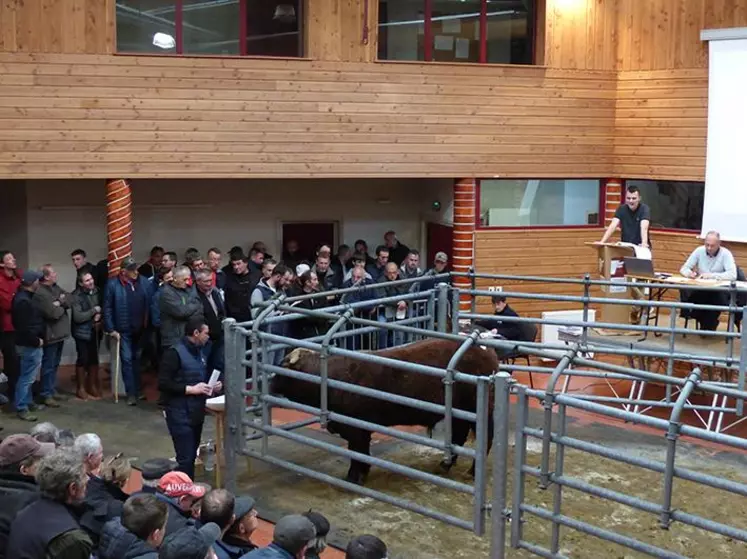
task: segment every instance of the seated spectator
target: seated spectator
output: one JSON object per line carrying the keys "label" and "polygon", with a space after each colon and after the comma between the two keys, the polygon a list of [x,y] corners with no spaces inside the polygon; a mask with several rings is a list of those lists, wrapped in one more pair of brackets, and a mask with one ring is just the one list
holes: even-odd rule
{"label": "seated spectator", "polygon": [[90,475],[86,495],[86,503],[90,510],[84,514],[85,527],[89,529],[95,536],[99,536],[105,524],[115,518],[121,516],[123,504],[129,497],[122,489],[129,479],[131,472],[131,466],[129,460],[119,455],[108,458],[102,462],[99,475]]}
{"label": "seated spectator", "polygon": [[141,493],[154,494],[158,493],[158,487],[160,479],[168,473],[173,471],[178,464],[168,459],[162,458],[154,458],[143,463],[141,468],[142,486]]}
{"label": "seated spectator", "polygon": [[221,555],[216,546],[216,554],[218,558],[227,557],[234,559],[241,557],[258,548],[251,542],[251,535],[258,527],[257,512],[255,508],[255,501],[250,496],[235,497],[233,513],[235,518],[232,524],[224,534],[220,542],[216,542],[222,549],[226,555]]}
{"label": "seated spectator", "polygon": [[301,515],[289,515],[280,519],[275,526],[272,543],[268,547],[256,549],[245,555],[245,559],[304,559],[305,552],[316,536],[316,531],[313,523],[307,518]]}
{"label": "seated spectator", "polygon": [[74,444],[76,437],[72,430],[66,429],[61,429],[58,434],[57,446],[61,448],[72,448]]}
{"label": "seated spectator", "polygon": [[[224,489],[216,489],[207,493],[202,500],[200,520],[202,524],[213,523],[217,525],[221,530],[221,539],[226,534],[236,520],[234,512],[235,506],[235,498],[230,492]],[[239,557],[230,551],[220,539],[213,544],[213,549],[218,559],[231,559]]]}
{"label": "seated spectator", "polygon": [[[493,334],[498,335],[508,340],[522,341],[522,331],[521,324],[517,322],[506,322],[502,321],[498,318],[494,319],[483,319],[475,321],[476,325],[490,330]],[[506,303],[506,297],[502,296],[495,296],[491,299],[494,305],[494,315],[497,317],[516,317],[520,316]]]}
{"label": "seated spectator", "polygon": [[55,450],[54,443],[41,443],[29,435],[18,434],[6,437],[0,444],[0,500],[3,504],[0,508],[0,559],[9,557],[6,553],[8,538],[12,521],[21,510],[31,503],[39,499],[40,495],[35,476],[40,460]]}
{"label": "seated spectator", "polygon": [[50,422],[43,422],[36,425],[31,429],[30,434],[33,438],[40,442],[58,444],[59,431],[57,427]]}
{"label": "seated spectator", "polygon": [[102,478],[109,488],[115,488],[119,491],[112,489],[112,491],[115,495],[124,496],[123,503],[128,497],[127,493],[122,492],[132,473],[132,467],[130,459],[123,457],[121,453],[115,456],[111,456],[103,460],[100,472],[101,480]]}
{"label": "seated spectator", "polygon": [[37,557],[42,558],[89,559],[93,548],[93,543],[89,536],[80,526],[77,514],[86,492],[88,477],[80,455],[70,449],[58,449],[44,457],[39,464],[36,477],[42,497],[18,512],[11,526],[6,557],[15,558]]}
{"label": "seated spectator", "polygon": [[[201,519],[201,510],[204,499],[204,496],[198,499],[194,501],[190,509],[190,515],[194,522],[195,526],[199,528],[203,524],[200,519]],[[212,490],[211,485],[201,482],[195,482],[195,486],[196,486],[202,490],[205,496]]]}
{"label": "seated spectator", "polygon": [[193,527],[195,523],[192,517],[192,509],[195,503],[201,499],[206,493],[205,488],[194,483],[187,474],[177,471],[166,473],[159,481],[157,496],[169,506],[169,513],[165,534],[170,535],[186,527]]}
{"label": "seated spectator", "polygon": [[316,536],[307,549],[305,555],[305,559],[320,559],[322,553],[327,546],[326,538],[330,529],[329,521],[321,514],[314,511],[310,510],[302,515],[307,518],[314,524],[316,532]]}
{"label": "seated spectator", "polygon": [[168,512],[168,506],[153,495],[140,494],[129,497],[124,503],[121,518],[112,519],[103,528],[97,554],[98,559],[158,559],[158,550],[164,538]]}
{"label": "seated spectator", "polygon": [[93,433],[85,433],[76,438],[74,444],[74,449],[82,455],[86,472],[90,476],[98,476],[103,458],[103,448],[100,437]]}
{"label": "seated spectator", "polygon": [[350,541],[346,549],[345,559],[386,559],[388,552],[385,543],[377,537],[372,535],[360,535]]}
{"label": "seated spectator", "polygon": [[221,535],[220,529],[215,523],[209,523],[199,528],[191,526],[172,534],[168,534],[164,539],[159,550],[159,559],[215,559],[215,554],[211,548]]}

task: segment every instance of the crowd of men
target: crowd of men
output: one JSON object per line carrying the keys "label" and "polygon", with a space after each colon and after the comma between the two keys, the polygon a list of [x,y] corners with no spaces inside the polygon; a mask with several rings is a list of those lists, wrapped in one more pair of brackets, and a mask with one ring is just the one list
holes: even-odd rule
{"label": "crowd of men", "polygon": [[[262,548],[252,542],[252,534],[259,528],[255,500],[248,496],[235,496],[226,490],[195,483],[167,459],[153,459],[142,464],[142,487],[131,494],[124,492],[132,471],[130,461],[121,455],[105,456],[101,439],[92,432],[78,436],[62,432],[50,423],[39,423],[27,434],[12,434],[0,442],[0,559],[318,559],[326,547],[331,524],[322,514],[313,511],[285,516],[276,523],[271,544]],[[387,545],[374,535],[361,535],[349,541],[345,557],[351,559],[386,559]]]}

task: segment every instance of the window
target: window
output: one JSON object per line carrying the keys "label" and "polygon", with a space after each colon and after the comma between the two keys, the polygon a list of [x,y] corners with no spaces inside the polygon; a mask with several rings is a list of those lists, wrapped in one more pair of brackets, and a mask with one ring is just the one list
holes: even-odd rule
{"label": "window", "polygon": [[668,181],[657,180],[625,180],[626,187],[635,186],[639,188],[642,199],[651,209],[651,227],[655,228],[693,230],[700,231],[702,226],[705,186],[703,182]]}
{"label": "window", "polygon": [[302,57],[302,0],[285,1],[277,0],[116,0],[117,48],[118,52],[199,55],[253,55],[287,57]]}
{"label": "window", "polygon": [[583,179],[502,179],[480,181],[479,209],[481,226],[490,227],[572,226],[595,226],[600,224],[600,181]]}
{"label": "window", "polygon": [[481,62],[511,64],[531,64],[533,60],[534,18],[534,0],[379,0],[378,59],[383,60],[410,60],[452,62]]}

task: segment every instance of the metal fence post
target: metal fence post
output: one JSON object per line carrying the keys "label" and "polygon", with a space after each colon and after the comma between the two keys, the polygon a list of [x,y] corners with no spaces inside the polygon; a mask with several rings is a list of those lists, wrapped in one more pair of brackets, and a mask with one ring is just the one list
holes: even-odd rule
{"label": "metal fence post", "polygon": [[459,332],[460,301],[460,290],[455,287],[452,290],[452,312],[451,329],[453,334],[458,334]]}
{"label": "metal fence post", "polygon": [[[747,305],[742,310],[742,317],[740,337],[740,359],[737,382],[737,387],[739,391],[745,391],[745,370],[747,367],[747,337],[745,334],[745,329],[747,329]],[[741,417],[743,415],[744,407],[744,399],[736,398],[736,414]]]}
{"label": "metal fence post", "polygon": [[456,368],[459,362],[480,335],[475,331],[468,337],[464,341],[455,352],[447,365],[446,373],[442,381],[444,385],[444,442],[445,446],[444,455],[444,462],[450,465],[453,458],[453,387]]}
{"label": "metal fence post", "polygon": [[[727,327],[727,332],[733,332],[735,324],[734,315],[734,311],[737,309],[736,306],[737,286],[736,281],[731,281],[729,288],[729,307]],[[727,365],[731,365],[730,361],[733,355],[734,338],[730,337],[726,339],[727,347],[727,359],[728,357]]]}
{"label": "metal fence post", "polygon": [[666,436],[667,442],[667,452],[665,464],[663,500],[662,511],[660,517],[660,526],[665,529],[668,529],[671,522],[671,516],[672,512],[671,508],[675,462],[676,444],[681,426],[680,417],[685,405],[696,385],[700,382],[701,376],[701,372],[699,368],[695,368],[688,377],[685,385],[682,389],[678,397],[672,412],[670,416],[669,425]]}
{"label": "metal fence post", "polygon": [[[675,328],[676,328],[677,313],[676,309],[671,309],[670,315],[669,354],[667,360],[667,368],[666,373],[668,377],[671,377],[673,373],[674,361],[672,354],[674,353],[676,340]],[[670,404],[672,395],[672,385],[667,382],[665,389],[666,402]],[[659,312],[660,308],[656,310]]]}
{"label": "metal fence post", "polygon": [[475,453],[474,500],[473,504],[474,532],[479,536],[483,536],[485,531],[486,497],[487,467],[487,454],[489,410],[489,391],[491,383],[491,379],[487,377],[477,377],[476,397]]}
{"label": "metal fence post", "polygon": [[326,429],[329,417],[328,400],[328,369],[329,347],[333,336],[347,323],[349,319],[354,313],[354,309],[348,309],[332,326],[328,331],[321,343],[322,347],[320,354],[320,424],[323,429]]}
{"label": "metal fence post", "polygon": [[[225,357],[224,382],[225,398],[225,424],[224,442],[225,464],[225,483],[228,490],[235,494],[237,487],[237,454],[242,445],[242,418],[244,405],[242,392],[245,385],[245,376],[241,374],[241,364],[237,360],[237,345],[245,346],[243,336],[236,327],[236,319],[228,318],[223,323],[225,346],[224,345]],[[220,455],[217,459],[221,459]]]}
{"label": "metal fence post", "polygon": [[[436,315],[436,291],[433,289],[431,289],[428,296],[426,312],[427,316],[427,325],[421,326],[430,331],[435,331],[436,329],[435,325]],[[424,339],[424,336],[419,336],[418,339]]]}
{"label": "metal fence post", "polygon": [[495,395],[493,413],[494,431],[493,454],[493,484],[491,528],[491,544],[490,559],[503,559],[505,555],[506,523],[506,502],[508,467],[509,423],[510,417],[510,385],[513,381],[507,372],[499,372],[494,379]]}
{"label": "metal fence post", "polygon": [[590,294],[590,274],[586,273],[584,277],[584,295],[582,320],[584,324],[582,330],[582,336],[581,341],[584,346],[587,344],[588,338],[588,328],[587,324],[589,315],[589,301],[588,301]]}
{"label": "metal fence post", "polygon": [[438,331],[444,333],[448,331],[447,323],[448,317],[448,284],[444,282],[440,282],[437,286],[437,299],[436,322]]}
{"label": "metal fence post", "polygon": [[[553,518],[551,536],[551,553],[555,554],[559,553],[560,547],[560,524],[554,519],[561,515],[563,485],[555,482],[553,496]],[[554,475],[559,477],[563,475],[564,465],[564,456],[565,446],[559,442],[556,445],[556,458],[555,471]],[[564,437],[566,433],[566,406],[560,403],[558,411],[558,437]]]}
{"label": "metal fence post", "polygon": [[[468,276],[470,279],[470,289],[474,292],[476,289],[476,279],[474,267],[470,267],[468,272]],[[474,314],[476,310],[476,297],[473,295],[471,295],[470,304],[470,312]]]}
{"label": "metal fence post", "polygon": [[526,458],[527,436],[525,432],[528,421],[528,398],[526,393],[527,387],[523,385],[517,385],[517,391],[518,409],[515,430],[515,437],[513,483],[513,493],[511,519],[511,548],[519,548],[522,538],[523,529],[522,507],[524,499],[525,472],[524,467]]}

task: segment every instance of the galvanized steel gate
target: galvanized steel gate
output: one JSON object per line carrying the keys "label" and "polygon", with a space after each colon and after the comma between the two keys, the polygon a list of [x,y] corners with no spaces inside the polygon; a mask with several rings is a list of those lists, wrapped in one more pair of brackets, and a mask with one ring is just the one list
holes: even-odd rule
{"label": "galvanized steel gate", "polygon": [[[669,309],[672,317],[668,326],[626,325],[588,322],[590,306],[597,303],[631,305],[631,300],[590,297],[592,286],[612,285],[604,281],[471,274],[472,289],[460,290],[441,282],[434,288],[313,310],[298,305],[308,297],[328,297],[329,293],[271,300],[250,324],[225,321],[226,353],[226,462],[229,487],[236,482],[238,455],[246,456],[484,535],[491,510],[491,559],[505,557],[506,531],[510,525],[510,545],[546,557],[560,557],[561,527],[575,530],[657,557],[681,557],[675,553],[573,518],[563,512],[563,489],[568,488],[657,515],[664,530],[674,521],[747,542],[747,530],[672,509],[673,482],[676,477],[747,497],[747,485],[675,466],[678,436],[683,435],[747,451],[747,440],[713,431],[711,419],[704,429],[681,424],[680,418],[685,409],[720,417],[733,412],[743,420],[745,370],[747,347],[742,343],[739,357],[733,355],[734,339],[744,340],[744,336],[733,331],[734,313],[747,313],[735,305],[737,286],[730,286],[730,305],[725,307],[639,300],[633,304],[649,309]],[[459,332],[465,321],[492,317],[476,313],[475,298],[494,296],[495,292],[476,289],[476,279],[572,284],[583,289],[579,297],[503,291],[504,297],[572,303],[584,312],[582,321],[511,318],[504,322],[551,324],[576,332],[571,343],[553,345],[480,338],[475,331]],[[359,486],[271,454],[270,435],[473,496],[472,517],[466,519],[366,487]],[[475,459],[475,482],[469,485],[381,458],[362,454],[294,431],[317,422],[324,428],[332,421],[440,450],[446,460],[456,455]],[[662,463],[628,455],[599,444],[566,436],[568,410],[578,410],[640,424],[659,430],[667,439],[666,460]],[[444,384],[444,406],[327,378],[327,357],[339,355],[441,378]],[[342,415],[328,409],[328,389],[333,388],[444,415],[444,439],[439,440]],[[566,447],[663,474],[660,502],[645,500],[564,475]],[[701,333],[676,327],[676,311],[681,308],[729,311],[728,331],[708,334],[726,340],[724,358],[675,351],[674,336],[680,333]],[[376,349],[382,343],[404,343],[427,337],[439,337],[461,341],[460,347],[444,370],[393,360],[359,350]],[[566,394],[557,388],[561,378],[573,375],[666,385],[666,397],[660,401],[642,400],[643,390],[624,398]],[[459,360],[473,344],[530,356],[560,359],[555,368],[507,363],[491,377],[476,377],[459,372]],[[669,351],[619,347],[595,340],[588,330],[595,327],[666,334],[670,338]],[[270,394],[271,376],[282,375],[318,386],[320,406],[312,407]],[[319,376],[281,367],[276,353],[302,347],[321,353],[321,367]],[[667,375],[588,359],[589,353],[635,357],[646,356],[667,360]],[[283,325],[308,317],[328,321],[329,327],[324,335],[302,340],[291,338]],[[552,538],[547,546],[525,540],[522,528],[528,514],[552,522]],[[552,490],[552,510],[525,502],[524,488],[528,477],[539,479],[540,487]],[[459,447],[452,442],[451,418],[475,422],[475,448]],[[715,362],[738,373],[736,382],[704,382],[698,364]],[[474,411],[453,408],[453,383],[474,385],[478,404]],[[493,394],[493,495],[487,496],[488,393]],[[509,374],[512,370],[551,375],[543,391],[514,383]],[[272,407],[284,407],[309,414],[310,418],[284,425],[272,425]],[[406,317],[393,321],[380,320],[381,308],[400,301],[408,303]],[[529,398],[538,398],[544,407],[544,423],[538,427],[528,425]],[[527,441],[535,437],[543,443],[540,468],[527,465]],[[510,407],[516,406],[515,445],[513,471],[508,470]],[[673,376],[674,360],[693,362],[693,370],[686,379]],[[711,407],[689,403],[694,389],[713,396]],[[668,420],[647,416],[641,412],[656,407],[672,409]],[[473,300],[471,313],[459,313],[459,297],[467,292]],[[330,293],[345,298],[373,288],[364,285]],[[508,498],[506,491],[508,475],[513,475],[513,496]],[[415,285],[418,280],[402,280],[388,285]],[[431,279],[447,282],[448,273]],[[260,439],[259,450],[249,444]],[[259,433],[248,436],[244,433],[250,429]]]}

